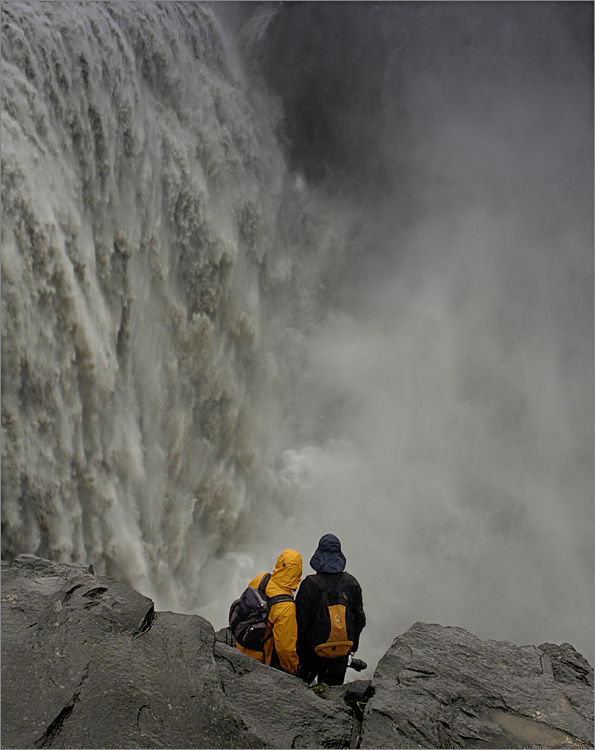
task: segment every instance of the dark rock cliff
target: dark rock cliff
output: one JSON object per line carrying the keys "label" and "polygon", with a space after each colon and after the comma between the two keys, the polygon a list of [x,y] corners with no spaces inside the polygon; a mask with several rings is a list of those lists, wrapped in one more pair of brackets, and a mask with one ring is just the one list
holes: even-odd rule
{"label": "dark rock cliff", "polygon": [[315,693],[298,679],[257,663],[226,644],[217,642],[212,625],[201,617],[154,611],[153,602],[113,579],[95,575],[84,566],[60,564],[23,554],[12,565],[2,564],[2,747],[147,748],[304,748],[593,747],[593,669],[569,644],[519,647],[509,643],[479,640],[462,629],[419,623],[397,638],[379,664],[372,681],[359,680]]}
{"label": "dark rock cliff", "polygon": [[568,644],[519,647],[511,643],[479,639],[461,628],[417,623],[396,640],[377,666],[373,682],[374,696],[367,704],[363,721],[361,748],[474,748],[593,747],[593,671],[587,661]]}

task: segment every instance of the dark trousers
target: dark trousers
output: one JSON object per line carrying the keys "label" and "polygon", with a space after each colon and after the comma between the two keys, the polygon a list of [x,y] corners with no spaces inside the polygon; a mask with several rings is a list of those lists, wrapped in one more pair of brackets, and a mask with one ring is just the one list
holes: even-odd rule
{"label": "dark trousers", "polygon": [[311,684],[316,677],[318,684],[324,683],[328,685],[343,685],[348,662],[348,656],[340,657],[333,659],[326,659],[318,656],[314,653],[309,653],[305,655],[300,654],[300,660],[297,675],[307,683]]}

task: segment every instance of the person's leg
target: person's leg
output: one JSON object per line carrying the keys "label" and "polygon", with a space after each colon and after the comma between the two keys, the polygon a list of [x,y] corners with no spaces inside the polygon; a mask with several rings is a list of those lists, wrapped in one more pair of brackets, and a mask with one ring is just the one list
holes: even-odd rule
{"label": "person's leg", "polygon": [[297,672],[297,676],[309,684],[316,678],[319,665],[317,656],[313,654],[311,655],[301,655]]}
{"label": "person's leg", "polygon": [[329,685],[343,685],[348,661],[348,656],[332,659],[323,659],[319,670],[318,683],[323,682]]}

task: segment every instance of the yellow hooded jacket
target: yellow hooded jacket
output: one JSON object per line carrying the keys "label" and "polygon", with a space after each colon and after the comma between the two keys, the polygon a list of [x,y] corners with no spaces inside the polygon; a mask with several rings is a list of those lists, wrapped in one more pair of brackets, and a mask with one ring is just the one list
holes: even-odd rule
{"label": "yellow hooded jacket", "polygon": [[[265,633],[264,653],[247,649],[237,643],[237,648],[246,654],[270,666],[275,652],[279,660],[279,665],[282,670],[291,674],[296,671],[298,664],[298,659],[296,651],[297,631],[295,601],[283,601],[272,605],[269,613],[267,627]],[[300,554],[293,550],[287,549],[279,557],[265,590],[267,597],[271,597],[280,594],[293,594],[301,579],[302,569],[302,559]],[[248,585],[256,588],[266,572],[258,574]]]}

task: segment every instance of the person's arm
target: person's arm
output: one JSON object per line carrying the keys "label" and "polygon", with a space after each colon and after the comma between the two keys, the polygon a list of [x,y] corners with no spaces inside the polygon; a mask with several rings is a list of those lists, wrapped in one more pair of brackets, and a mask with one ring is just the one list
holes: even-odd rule
{"label": "person's arm", "polygon": [[352,651],[354,653],[356,652],[359,646],[359,640],[361,632],[366,624],[366,618],[363,606],[363,597],[361,588],[356,579],[352,577],[351,594],[354,606],[353,605],[354,626],[355,630],[354,641]]}
{"label": "person's arm", "polygon": [[306,643],[306,637],[312,622],[314,611],[315,586],[309,578],[305,578],[300,585],[295,598],[296,604],[296,616],[298,632],[297,639],[297,648],[298,654],[302,654],[307,648]]}
{"label": "person's arm", "polygon": [[298,665],[298,658],[296,649],[298,629],[296,618],[296,607],[294,602],[286,601],[273,605],[269,614],[269,618],[273,626],[273,633],[275,648],[280,664],[281,669],[290,674],[294,674]]}

